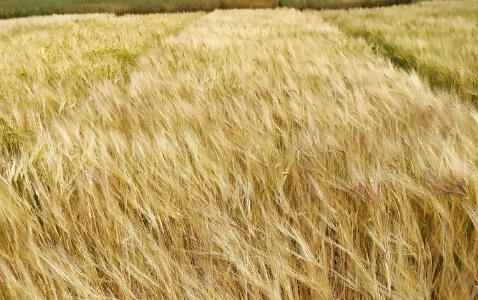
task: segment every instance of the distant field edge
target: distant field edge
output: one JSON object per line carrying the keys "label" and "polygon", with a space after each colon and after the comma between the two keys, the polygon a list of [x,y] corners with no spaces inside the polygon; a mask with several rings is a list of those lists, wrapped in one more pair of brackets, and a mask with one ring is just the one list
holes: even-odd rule
{"label": "distant field edge", "polygon": [[6,1],[0,0],[0,19],[4,19],[46,15],[62,14],[110,13],[120,15],[133,14],[171,13],[180,12],[211,11],[218,9],[242,9],[247,8],[251,9],[285,7],[301,9],[344,9],[360,7],[370,7],[387,6],[412,3],[412,0],[254,0],[207,0],[203,1],[193,0],[162,0],[158,1],[148,0],[131,1],[121,0],[113,0],[109,1],[93,0],[73,1],[68,3],[58,0],[28,0]]}
{"label": "distant field edge", "polygon": [[363,8],[380,7],[398,5],[405,4],[409,4],[413,3],[413,0],[278,0],[278,7],[287,7],[301,9],[314,9],[318,10],[327,9],[342,9]]}

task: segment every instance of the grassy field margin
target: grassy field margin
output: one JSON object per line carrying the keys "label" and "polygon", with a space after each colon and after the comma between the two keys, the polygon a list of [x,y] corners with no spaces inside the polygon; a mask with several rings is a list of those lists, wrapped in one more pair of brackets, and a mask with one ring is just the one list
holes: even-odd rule
{"label": "grassy field margin", "polygon": [[476,1],[437,1],[420,3],[410,6],[400,6],[370,9],[356,9],[345,12],[331,11],[320,12],[325,20],[335,24],[348,35],[355,38],[363,38],[375,52],[391,60],[394,65],[408,71],[414,70],[418,73],[429,83],[432,88],[455,92],[463,99],[471,101],[474,105],[478,105],[478,32],[476,28],[476,16],[478,12],[478,6]]}

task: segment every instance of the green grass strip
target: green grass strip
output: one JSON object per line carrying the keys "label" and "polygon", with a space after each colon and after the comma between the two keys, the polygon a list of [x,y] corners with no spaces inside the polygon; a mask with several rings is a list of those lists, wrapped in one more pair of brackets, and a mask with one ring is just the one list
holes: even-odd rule
{"label": "green grass strip", "polygon": [[373,30],[368,30],[362,27],[356,27],[350,26],[344,22],[339,22],[332,18],[328,20],[338,25],[341,30],[351,37],[356,38],[363,38],[372,49],[376,53],[390,60],[395,66],[408,71],[414,70],[427,81],[433,90],[444,90],[456,93],[466,100],[470,101],[476,106],[478,106],[478,81],[475,79],[469,79],[466,83],[456,74],[454,74],[452,70],[434,65],[430,65],[423,62],[419,61],[414,52],[406,49],[386,39],[381,31],[377,29]]}

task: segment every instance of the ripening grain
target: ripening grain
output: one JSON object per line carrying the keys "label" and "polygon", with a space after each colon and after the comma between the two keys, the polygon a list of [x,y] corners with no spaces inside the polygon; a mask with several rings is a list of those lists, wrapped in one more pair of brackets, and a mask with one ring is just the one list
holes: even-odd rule
{"label": "ripening grain", "polygon": [[380,53],[391,59],[396,65],[409,69],[415,69],[434,88],[440,88],[459,93],[461,97],[478,105],[478,2],[473,0],[462,0],[460,1],[428,1],[408,6],[397,6],[385,8],[365,9],[358,9],[346,11],[324,11],[319,13],[327,20],[337,24],[347,33],[356,37],[361,36]]}
{"label": "ripening grain", "polygon": [[46,121],[15,156],[9,156],[1,162],[0,193],[4,200],[0,210],[0,294],[10,298],[46,297],[52,298],[233,299],[255,298],[324,299],[412,298],[469,299],[477,298],[478,206],[476,195],[478,167],[478,113],[455,97],[445,93],[433,93],[416,74],[403,73],[372,53],[364,42],[346,38],[339,30],[324,23],[317,13],[288,10],[217,11],[187,26],[179,35],[170,36],[140,59],[126,82],[104,82],[89,89],[89,101],[83,101]]}
{"label": "ripening grain", "polygon": [[19,151],[18,144],[34,135],[51,118],[88,99],[88,90],[105,79],[115,82],[124,80],[135,63],[136,57],[158,44],[162,38],[177,31],[202,14],[198,14],[133,16],[116,17],[112,15],[85,15],[42,17],[0,21],[0,128],[3,132],[4,140],[10,153]]}

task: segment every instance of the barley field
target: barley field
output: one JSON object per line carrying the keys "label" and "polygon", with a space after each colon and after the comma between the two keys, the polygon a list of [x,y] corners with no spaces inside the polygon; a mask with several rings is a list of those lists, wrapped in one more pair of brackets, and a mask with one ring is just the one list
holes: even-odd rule
{"label": "barley field", "polygon": [[97,15],[40,17],[0,21],[0,130],[0,298],[9,299],[470,299],[478,298],[478,198],[478,114],[475,107],[455,92],[433,89],[418,73],[397,68],[388,58],[376,54],[364,40],[352,38],[324,19],[321,11],[273,10],[219,10],[209,13],[132,16]]}

